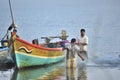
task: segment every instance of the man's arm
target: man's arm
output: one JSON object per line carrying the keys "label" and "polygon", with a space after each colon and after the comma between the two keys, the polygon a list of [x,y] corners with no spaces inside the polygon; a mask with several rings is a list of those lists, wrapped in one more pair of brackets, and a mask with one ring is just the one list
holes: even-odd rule
{"label": "man's arm", "polygon": [[89,43],[84,42],[86,43],[79,42],[79,44],[83,45],[87,45]]}
{"label": "man's arm", "polygon": [[78,52],[78,56],[80,57],[83,62],[84,60],[84,59],[80,54],[80,52]]}
{"label": "man's arm", "polygon": [[82,45],[87,45],[88,43],[88,37],[85,37],[85,41],[83,43],[81,42],[78,43]]}
{"label": "man's arm", "polygon": [[79,57],[80,57],[83,62],[84,60],[84,59],[80,54],[80,48],[76,45],[75,44],[75,48]]}

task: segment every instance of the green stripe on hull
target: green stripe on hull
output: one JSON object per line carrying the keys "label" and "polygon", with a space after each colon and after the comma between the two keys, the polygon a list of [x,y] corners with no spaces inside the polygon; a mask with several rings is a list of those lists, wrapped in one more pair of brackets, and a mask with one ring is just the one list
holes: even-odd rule
{"label": "green stripe on hull", "polygon": [[31,56],[22,54],[17,52],[15,55],[16,55],[17,68],[18,67],[19,68],[31,66],[39,65],[43,65],[53,63],[58,62],[64,59],[64,56],[52,58],[53,57],[50,58],[49,56],[48,58],[40,57]]}

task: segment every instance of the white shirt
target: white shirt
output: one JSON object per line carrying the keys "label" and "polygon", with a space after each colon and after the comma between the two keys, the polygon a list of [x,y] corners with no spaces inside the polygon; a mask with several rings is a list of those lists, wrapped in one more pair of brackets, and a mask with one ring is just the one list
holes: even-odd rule
{"label": "white shirt", "polygon": [[69,52],[68,50],[67,57],[67,59],[71,59],[76,58],[76,55],[78,51],[80,51],[79,47],[77,45],[70,43],[67,48],[68,48]]}
{"label": "white shirt", "polygon": [[[83,37],[80,36],[78,39],[78,43],[87,43],[88,45],[88,37],[86,35]],[[79,44],[80,48],[80,51],[87,51],[87,45],[85,45]]]}

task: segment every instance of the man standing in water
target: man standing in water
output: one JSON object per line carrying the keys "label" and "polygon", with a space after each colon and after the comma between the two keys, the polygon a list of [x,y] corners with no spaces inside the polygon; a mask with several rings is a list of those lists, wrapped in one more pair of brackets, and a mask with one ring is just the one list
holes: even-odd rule
{"label": "man standing in water", "polygon": [[[79,49],[77,51],[77,48],[75,44],[76,43],[76,39],[74,37],[73,39],[72,37],[71,42],[68,46],[67,49],[68,47],[66,58],[67,63],[67,67],[70,68],[76,67],[77,63],[76,65],[76,54]],[[79,47],[78,46],[78,48],[79,48]]]}
{"label": "man standing in water", "polygon": [[88,38],[85,34],[85,29],[81,29],[80,32],[80,36],[78,40],[78,44],[80,47],[80,51],[79,55],[80,55],[85,59],[83,60],[88,60],[87,48],[88,42]]}
{"label": "man standing in water", "polygon": [[[72,37],[71,42],[68,46],[67,49],[66,59],[67,67],[70,68],[76,68],[77,66],[77,65],[76,62],[77,64],[76,59],[77,59],[76,56],[79,52],[80,51],[79,46],[76,45],[76,40],[77,39],[73,38]],[[80,56],[82,55],[78,55],[82,60],[84,59]]]}

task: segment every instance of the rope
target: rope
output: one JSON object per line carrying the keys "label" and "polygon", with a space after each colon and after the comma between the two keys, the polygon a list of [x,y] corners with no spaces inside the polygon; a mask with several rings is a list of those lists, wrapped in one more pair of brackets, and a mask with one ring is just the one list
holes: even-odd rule
{"label": "rope", "polygon": [[[8,37],[8,30],[7,32],[2,39],[3,41],[7,35]],[[0,39],[0,41],[1,41],[1,40]]]}

